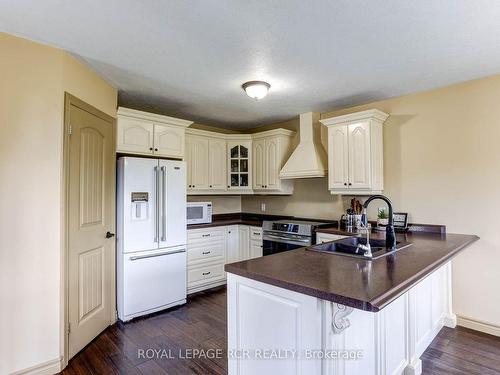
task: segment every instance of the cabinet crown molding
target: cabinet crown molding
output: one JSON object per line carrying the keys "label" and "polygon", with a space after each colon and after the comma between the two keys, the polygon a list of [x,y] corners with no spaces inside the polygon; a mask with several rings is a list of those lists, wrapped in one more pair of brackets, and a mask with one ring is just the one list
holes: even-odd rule
{"label": "cabinet crown molding", "polygon": [[216,132],[208,130],[204,130],[192,128],[186,128],[186,134],[204,136],[230,140],[246,140],[257,139],[272,136],[283,136],[292,137],[297,133],[291,130],[280,128],[264,131],[256,133],[224,133]]}
{"label": "cabinet crown molding", "polygon": [[284,136],[291,137],[295,136],[296,132],[294,131],[282,128],[276,128],[278,129],[274,129],[251,134],[252,138],[255,139],[267,137],[272,136]]}
{"label": "cabinet crown molding", "polygon": [[118,107],[117,114],[118,117],[125,117],[134,118],[142,120],[148,120],[154,122],[158,122],[174,126],[184,127],[185,128],[193,124],[193,121],[185,120],[163,115],[161,115],[132,109],[123,107]]}
{"label": "cabinet crown molding", "polygon": [[319,120],[324,126],[332,126],[350,123],[357,121],[366,120],[374,120],[379,122],[383,124],[390,115],[377,109],[372,109],[353,113],[334,117]]}

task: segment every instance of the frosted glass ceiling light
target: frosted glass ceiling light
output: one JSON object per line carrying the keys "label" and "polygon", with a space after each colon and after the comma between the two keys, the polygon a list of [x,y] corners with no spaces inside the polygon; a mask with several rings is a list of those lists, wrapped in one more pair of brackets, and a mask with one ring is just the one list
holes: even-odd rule
{"label": "frosted glass ceiling light", "polygon": [[262,81],[250,81],[243,84],[242,87],[245,91],[248,96],[255,99],[260,99],[264,98],[267,94],[270,88],[270,84],[266,82]]}

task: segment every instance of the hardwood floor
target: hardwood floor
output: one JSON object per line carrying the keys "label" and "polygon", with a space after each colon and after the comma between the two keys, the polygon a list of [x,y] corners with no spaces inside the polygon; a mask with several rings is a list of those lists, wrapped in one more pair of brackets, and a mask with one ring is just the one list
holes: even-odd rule
{"label": "hardwood floor", "polygon": [[[226,343],[226,295],[225,286],[216,289],[190,296],[186,305],[161,313],[138,319],[126,324],[118,323],[108,328],[71,360],[63,374],[227,374],[227,361],[225,357]],[[466,375],[479,374],[483,375],[492,374],[500,375],[500,338],[484,334],[464,328],[450,329],[445,327],[422,356],[423,366],[423,374],[429,375],[460,374]],[[186,358],[192,349],[201,349],[207,358]],[[169,359],[167,355],[174,357]]]}

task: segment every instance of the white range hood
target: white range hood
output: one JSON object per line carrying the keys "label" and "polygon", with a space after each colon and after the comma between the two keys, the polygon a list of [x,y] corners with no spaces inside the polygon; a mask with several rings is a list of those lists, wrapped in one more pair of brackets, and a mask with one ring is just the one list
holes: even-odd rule
{"label": "white range hood", "polygon": [[281,170],[279,176],[282,179],[308,178],[325,177],[327,173],[327,155],[321,142],[321,125],[319,121],[319,113],[308,112],[300,115],[299,136],[299,143]]}

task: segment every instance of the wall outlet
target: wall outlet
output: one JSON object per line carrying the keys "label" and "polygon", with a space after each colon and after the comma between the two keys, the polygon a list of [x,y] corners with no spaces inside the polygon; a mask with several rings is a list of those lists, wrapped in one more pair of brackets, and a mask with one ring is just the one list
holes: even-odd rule
{"label": "wall outlet", "polygon": [[266,204],[265,203],[261,203],[261,211],[264,212],[266,211]]}

